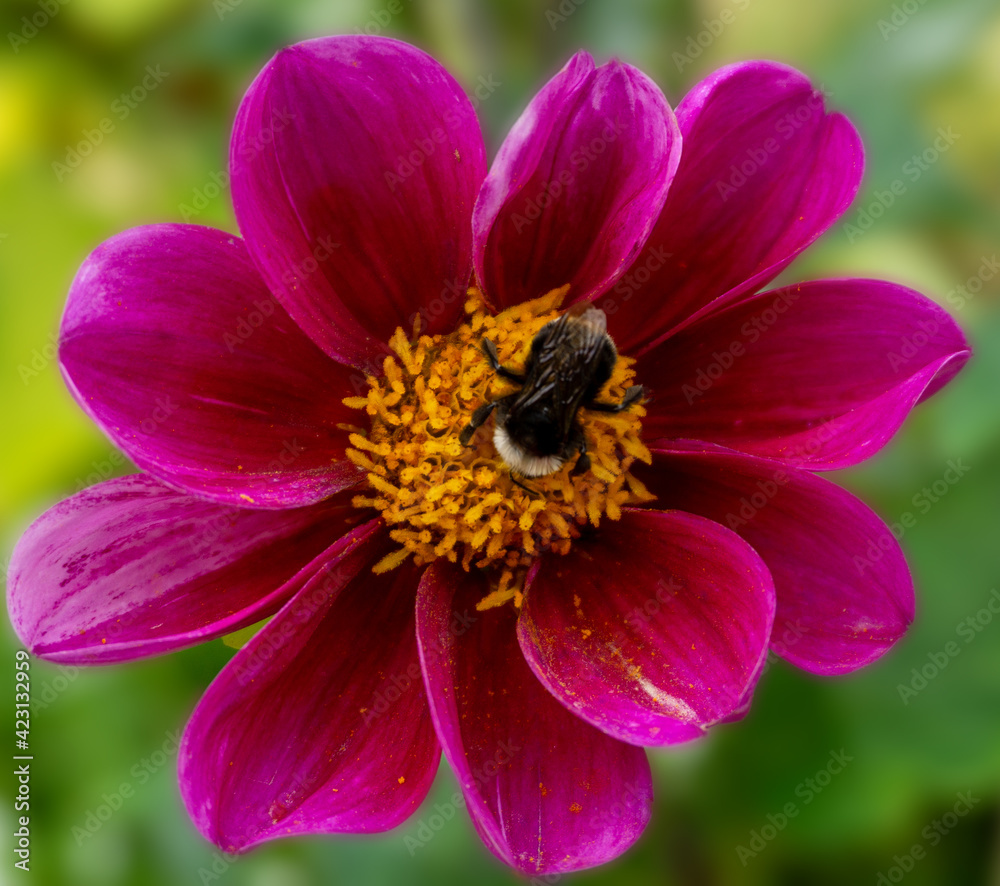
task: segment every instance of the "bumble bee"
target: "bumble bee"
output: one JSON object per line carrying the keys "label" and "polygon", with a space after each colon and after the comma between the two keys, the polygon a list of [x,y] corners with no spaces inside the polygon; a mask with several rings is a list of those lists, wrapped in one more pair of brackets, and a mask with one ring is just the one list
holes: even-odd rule
{"label": "bumble bee", "polygon": [[620,404],[599,403],[596,398],[610,379],[618,357],[617,350],[606,329],[606,314],[589,303],[579,303],[541,328],[533,339],[523,375],[500,365],[495,343],[484,337],[481,347],[492,368],[498,375],[522,386],[519,391],[486,404],[475,410],[460,436],[461,445],[468,445],[475,431],[496,411],[493,441],[500,456],[513,471],[527,478],[544,476],[560,469],[575,453],[580,453],[572,473],[585,473],[590,467],[586,436],[575,419],[579,408],[608,413],[621,412],[644,396],[644,388],[638,385],[629,387]]}

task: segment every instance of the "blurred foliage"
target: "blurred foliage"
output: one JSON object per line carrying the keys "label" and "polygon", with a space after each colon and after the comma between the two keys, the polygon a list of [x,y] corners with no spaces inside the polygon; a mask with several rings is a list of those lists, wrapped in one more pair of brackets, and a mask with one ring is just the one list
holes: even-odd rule
{"label": "blurred foliage", "polygon": [[[725,62],[756,57],[780,59],[807,72],[864,134],[868,160],[864,192],[843,221],[852,221],[934,138],[938,127],[952,127],[960,138],[862,237],[850,238],[839,223],[785,275],[788,279],[858,275],[889,278],[918,288],[956,312],[978,354],[954,385],[918,409],[894,443],[864,467],[836,476],[892,523],[911,511],[917,520],[902,539],[919,589],[918,620],[903,642],[878,664],[844,679],[818,679],[776,663],[764,677],[751,715],[692,747],[652,754],[659,792],[653,822],[637,847],[612,866],[562,879],[582,884],[874,884],[919,843],[927,853],[904,877],[907,885],[1000,883],[1000,617],[983,627],[944,671],[904,705],[898,690],[982,608],[1000,582],[1000,384],[1000,285],[996,276],[959,307],[953,293],[997,252],[1000,217],[1000,14],[994,0],[704,0],[488,0],[407,0],[387,21],[385,0],[68,0],[35,35],[18,42],[39,3],[6,0],[0,16],[5,45],[0,60],[0,386],[5,431],[0,435],[0,551],[4,565],[18,535],[42,510],[87,484],[128,469],[68,395],[51,354],[65,293],[79,263],[97,243],[127,226],[180,219],[183,206],[198,205],[197,222],[237,230],[226,195],[205,190],[226,164],[228,130],[243,89],[278,47],[312,36],[379,29],[427,48],[469,88],[490,74],[502,85],[479,109],[492,150],[537,88],[580,46],[603,60],[617,54],[654,76],[675,103],[695,81]],[[73,830],[184,722],[202,690],[233,652],[219,642],[157,660],[86,671],[32,662],[34,692],[44,703],[34,718],[33,870],[27,877],[11,869],[12,787],[0,798],[0,881],[105,886],[364,884],[502,884],[516,880],[484,850],[464,815],[457,816],[413,854],[403,842],[456,786],[445,767],[426,807],[399,831],[375,838],[306,839],[269,845],[229,865],[191,827],[177,795],[173,758],[158,768],[93,836],[78,841]],[[79,166],[58,180],[51,165],[140,80],[147,65],[159,65],[170,74]],[[923,514],[913,499],[960,457],[971,469]],[[980,802],[936,842],[927,832],[969,790]],[[840,750],[853,759],[818,792],[807,786]],[[4,661],[11,661],[17,643],[7,625],[0,638]],[[751,858],[737,853],[763,831],[763,848]],[[714,25],[725,8],[735,11],[730,25]],[[722,31],[699,48],[699,32]],[[790,802],[798,812],[777,826]]]}

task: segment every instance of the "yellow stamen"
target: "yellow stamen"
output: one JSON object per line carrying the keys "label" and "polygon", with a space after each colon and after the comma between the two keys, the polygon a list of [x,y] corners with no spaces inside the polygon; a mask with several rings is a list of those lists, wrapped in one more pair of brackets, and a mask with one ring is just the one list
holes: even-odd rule
{"label": "yellow stamen", "polygon": [[380,574],[392,570],[401,564],[412,552],[404,547],[385,556],[374,565],[372,571],[377,574]]}
{"label": "yellow stamen", "polygon": [[[484,336],[495,342],[501,363],[516,370],[524,364],[536,332],[558,315],[567,286],[493,316],[488,313],[480,292],[470,288],[466,322],[449,335],[408,339],[401,328],[388,341],[393,354],[384,359],[382,378],[370,377],[368,396],[344,398],[346,406],[366,412],[372,424],[368,433],[351,433],[347,458],[364,469],[375,496],[358,495],[354,505],[378,510],[401,548],[380,559],[373,571],[391,571],[412,555],[417,566],[444,557],[465,567],[491,568],[492,591],[477,604],[481,611],[510,602],[521,606],[524,576],[533,558],[545,553],[565,554],[587,525],[598,526],[602,516],[620,520],[623,507],[650,501],[655,497],[628,471],[635,461],[650,462],[650,453],[641,440],[641,416],[646,413],[638,404],[617,415],[582,409],[577,418],[587,438],[591,470],[573,475],[574,458],[557,472],[525,482],[530,491],[518,485],[492,445],[492,420],[463,448],[458,438],[476,407],[517,390],[517,386],[493,373],[480,348]],[[633,360],[620,356],[611,379],[598,399],[604,402],[619,402],[634,379]]]}
{"label": "yellow stamen", "polygon": [[483,611],[500,606],[512,599],[519,609],[523,596],[521,588],[523,581],[523,575],[518,577],[516,583],[514,575],[509,569],[504,569],[501,574],[497,588],[477,603],[476,607],[478,611]]}

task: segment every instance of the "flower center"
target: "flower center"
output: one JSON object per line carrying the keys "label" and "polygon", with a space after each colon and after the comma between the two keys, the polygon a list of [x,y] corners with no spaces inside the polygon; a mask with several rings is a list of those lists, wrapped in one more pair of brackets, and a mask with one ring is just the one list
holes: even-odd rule
{"label": "flower center", "polygon": [[[518,477],[503,460],[494,443],[494,417],[477,429],[466,446],[459,440],[475,409],[518,391],[520,386],[493,371],[481,345],[486,338],[495,345],[500,364],[516,372],[522,370],[537,332],[560,314],[558,309],[569,287],[564,287],[491,317],[478,290],[472,288],[465,308],[469,319],[448,336],[420,336],[413,342],[398,328],[388,344],[394,355],[385,357],[382,378],[368,377],[368,396],[345,398],[344,404],[368,412],[370,431],[351,433],[347,457],[366,471],[371,493],[354,498],[354,506],[379,510],[399,548],[375,565],[376,573],[393,569],[411,555],[420,566],[443,556],[467,569],[492,567],[494,590],[478,605],[481,610],[512,600],[520,606],[524,574],[534,558],[544,553],[566,554],[587,526],[597,527],[603,517],[619,520],[622,506],[650,501],[654,498],[628,470],[636,459],[649,463],[652,457],[640,438],[643,407],[637,403],[616,414],[580,408],[575,419],[586,438],[590,469],[574,473],[575,458],[568,458],[553,473],[528,479]],[[603,402],[620,402],[634,379],[633,360],[620,356],[599,398]]]}

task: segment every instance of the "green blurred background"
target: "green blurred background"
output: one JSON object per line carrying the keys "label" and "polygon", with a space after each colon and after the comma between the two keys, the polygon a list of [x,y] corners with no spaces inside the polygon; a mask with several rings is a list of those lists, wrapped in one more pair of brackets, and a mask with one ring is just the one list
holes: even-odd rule
{"label": "green blurred background", "polygon": [[[848,221],[899,178],[907,191],[860,237],[839,224],[785,275],[789,280],[841,274],[883,277],[915,286],[953,310],[973,342],[977,355],[956,382],[916,412],[896,440],[865,467],[837,476],[893,523],[912,515],[902,541],[919,586],[918,619],[906,638],[878,664],[845,679],[817,679],[778,662],[763,677],[751,715],[692,747],[652,754],[658,793],[652,824],[638,846],[611,866],[562,879],[581,884],[872,884],[901,879],[905,884],[1000,884],[1000,615],[958,632],[1000,586],[1000,275],[980,272],[996,259],[1000,221],[1000,15],[995,0],[815,0],[613,0],[491,0],[215,0],[69,0],[47,17],[37,2],[3,1],[0,67],[0,413],[0,561],[5,566],[19,533],[43,510],[83,486],[131,469],[76,407],[62,384],[52,347],[68,283],[88,251],[118,230],[148,222],[190,220],[237,231],[226,190],[212,186],[226,166],[229,127],[239,99],[256,72],[279,47],[310,36],[368,30],[406,38],[434,54],[472,91],[483,81],[496,87],[478,106],[491,152],[535,90],[581,46],[602,61],[617,54],[655,77],[674,104],[695,81],[727,61],[759,57],[783,60],[807,72],[861,130],[869,157],[865,185]],[[33,661],[32,872],[13,869],[13,785],[6,776],[0,806],[0,882],[97,886],[223,883],[229,886],[332,884],[504,884],[517,880],[488,854],[461,813],[415,851],[403,843],[456,787],[445,766],[425,807],[403,828],[378,838],[319,838],[272,844],[229,864],[192,829],[177,795],[174,756],[157,754],[233,651],[220,641],[179,654],[131,665],[76,671]],[[114,130],[82,165],[58,178],[52,166],[141,79],[148,64],[169,74]],[[898,688],[955,640],[962,652],[904,704]],[[73,830],[125,782],[135,793],[90,837]],[[905,165],[931,145],[940,126],[959,135],[953,146],[913,181]],[[0,641],[12,688],[16,639],[5,622]],[[978,803],[961,819],[943,819],[969,791]],[[824,776],[833,752],[852,758],[838,775]],[[12,732],[13,688],[6,694],[3,746]],[[954,485],[943,481],[951,459],[969,468]],[[33,35],[21,16],[51,18]]]}

